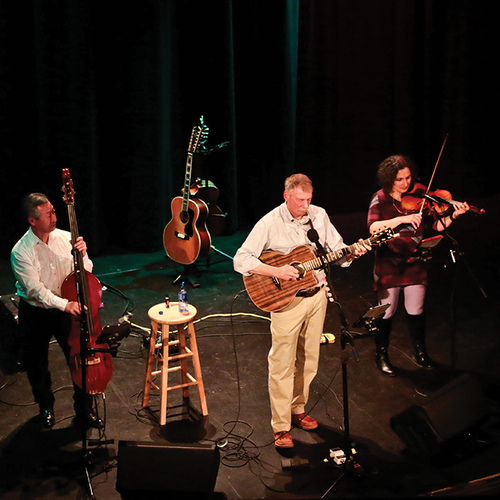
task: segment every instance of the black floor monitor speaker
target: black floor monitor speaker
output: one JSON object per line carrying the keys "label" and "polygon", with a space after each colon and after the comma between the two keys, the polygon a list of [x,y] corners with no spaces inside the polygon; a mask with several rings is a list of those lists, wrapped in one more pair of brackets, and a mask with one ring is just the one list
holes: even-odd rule
{"label": "black floor monitor speaker", "polygon": [[214,491],[219,465],[219,450],[214,444],[193,444],[189,443],[175,444],[164,444],[147,442],[127,441],[120,441],[118,449],[118,464],[116,489],[121,493],[123,498],[139,498],[139,493],[156,492],[168,492],[171,498],[209,498]]}
{"label": "black floor monitor speaker", "polygon": [[471,375],[463,374],[450,382],[429,396],[429,400],[423,405],[415,404],[390,419],[391,427],[404,443],[410,452],[420,455],[432,456],[441,451],[444,442],[458,435],[476,423],[488,414],[489,407],[483,395],[482,389],[477,379]]}
{"label": "black floor monitor speaker", "polygon": [[19,298],[14,294],[0,295],[0,370],[5,374],[12,374],[18,372],[21,368],[18,363],[20,355],[20,342],[18,324],[18,318]]}

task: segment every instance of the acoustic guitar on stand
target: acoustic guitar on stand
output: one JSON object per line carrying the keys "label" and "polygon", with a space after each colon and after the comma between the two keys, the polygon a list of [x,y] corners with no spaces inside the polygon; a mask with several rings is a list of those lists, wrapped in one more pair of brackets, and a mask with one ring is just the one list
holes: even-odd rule
{"label": "acoustic guitar on stand", "polygon": [[[279,280],[278,278],[255,274],[250,276],[243,276],[244,285],[251,300],[257,307],[264,311],[273,312],[280,311],[292,301],[300,290],[317,286],[318,282],[313,271],[323,266],[323,260],[315,255],[314,251],[305,244],[297,247],[288,254],[267,250],[261,254],[260,259],[263,263],[273,266],[280,267],[284,265],[294,266],[299,272],[299,278],[294,280]],[[390,228],[376,233],[363,242],[367,245],[377,245],[397,237]],[[339,249],[325,255],[325,259],[329,263],[335,262],[352,253],[355,249],[355,245],[351,245]]]}
{"label": "acoustic guitar on stand", "polygon": [[199,256],[206,256],[210,252],[211,244],[211,238],[206,226],[208,211],[208,206],[203,200],[190,196],[190,192],[193,156],[197,151],[209,131],[200,119],[200,125],[193,127],[188,149],[184,184],[183,195],[174,198],[171,203],[172,219],[165,227],[163,235],[163,240],[166,253],[174,261],[185,265],[189,265],[195,262]]}

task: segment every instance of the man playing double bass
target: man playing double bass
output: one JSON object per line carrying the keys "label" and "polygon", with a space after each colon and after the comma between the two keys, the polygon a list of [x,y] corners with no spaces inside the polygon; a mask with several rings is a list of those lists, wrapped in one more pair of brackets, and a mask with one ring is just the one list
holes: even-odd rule
{"label": "man playing double bass", "polygon": [[[54,424],[54,395],[52,391],[51,376],[49,369],[48,351],[50,339],[54,336],[68,361],[70,349],[68,340],[71,329],[71,316],[78,317],[81,311],[79,301],[70,301],[61,297],[61,287],[64,280],[73,270],[73,263],[71,233],[56,228],[57,219],[55,209],[45,194],[33,193],[25,198],[23,206],[30,228],[11,250],[11,264],[16,280],[17,294],[20,298],[19,309],[19,330],[21,341],[22,363],[27,373],[35,401],[39,406],[41,420],[44,427],[51,428]],[[102,427],[102,421],[92,412],[92,395],[84,394],[81,388],[74,384],[74,407],[76,415],[90,425],[96,427]],[[85,270],[91,272],[93,265],[87,254],[87,246],[81,236],[74,243],[74,248],[80,252],[83,258]]]}

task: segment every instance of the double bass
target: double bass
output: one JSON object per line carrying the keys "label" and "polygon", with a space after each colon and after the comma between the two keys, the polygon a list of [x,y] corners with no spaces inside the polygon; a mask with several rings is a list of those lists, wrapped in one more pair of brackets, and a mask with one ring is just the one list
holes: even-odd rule
{"label": "double bass", "polygon": [[[103,393],[112,375],[113,370],[111,356],[108,345],[96,342],[102,330],[99,318],[99,311],[102,307],[102,287],[99,280],[91,273],[85,270],[82,256],[80,252],[73,250],[74,264],[74,271],[64,279],[61,289],[61,296],[71,301],[78,301],[81,306],[81,314],[79,319],[72,316],[72,324],[68,343],[70,347],[70,351],[68,364],[74,384],[81,388],[85,393],[93,395]],[[63,172],[63,185],[64,199],[67,205],[72,243],[79,237],[74,202],[74,192],[69,170],[65,168]]]}

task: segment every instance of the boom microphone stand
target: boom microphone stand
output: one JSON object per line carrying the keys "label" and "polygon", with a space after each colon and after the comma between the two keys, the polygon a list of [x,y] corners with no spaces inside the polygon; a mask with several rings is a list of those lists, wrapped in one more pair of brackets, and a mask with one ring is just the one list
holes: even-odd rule
{"label": "boom microphone stand", "polygon": [[350,332],[347,320],[341,305],[337,299],[331,279],[330,272],[330,264],[326,258],[326,253],[319,240],[318,232],[312,228],[307,233],[308,238],[316,245],[318,255],[323,263],[322,267],[325,272],[329,289],[336,304],[339,310],[339,315],[341,323],[341,353],[342,375],[343,401],[344,425],[344,435],[343,450],[345,458],[343,465],[344,472],[340,477],[325,493],[322,498],[326,496],[337,483],[347,474],[351,473],[354,469],[355,464],[351,456],[351,448],[349,422],[347,374],[347,362],[349,358],[349,354],[346,350],[347,344],[354,348],[353,338]]}
{"label": "boom microphone stand", "polygon": [[[81,404],[85,411],[86,405],[87,383],[87,362],[89,355],[89,347],[90,337],[88,317],[90,304],[87,309],[88,295],[88,290],[86,294],[86,274],[81,255],[74,247],[72,251],[74,260],[75,278],[77,293],[77,297],[80,304],[81,311],[80,318],[80,349],[82,384]],[[90,462],[87,444],[87,438],[85,420],[86,419],[82,418],[81,427],[82,460],[87,484],[87,490],[90,500],[95,500],[95,496],[89,471]]]}
{"label": "boom microphone stand", "polygon": [[[451,290],[450,304],[451,318],[450,360],[450,364],[453,371],[456,369],[456,306],[455,295],[458,284],[458,279],[461,274],[460,263],[464,266],[469,275],[473,280],[484,299],[489,298],[482,287],[460,248],[458,241],[450,235],[445,225],[442,217],[433,206],[434,211],[444,228],[443,232],[452,246],[449,250],[451,260],[455,268],[453,283]],[[438,197],[439,199],[426,195],[424,197],[439,204],[442,200],[445,203],[449,201]]]}

